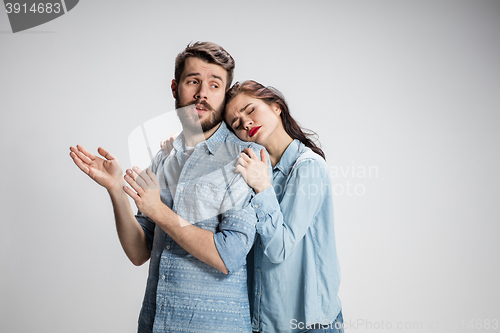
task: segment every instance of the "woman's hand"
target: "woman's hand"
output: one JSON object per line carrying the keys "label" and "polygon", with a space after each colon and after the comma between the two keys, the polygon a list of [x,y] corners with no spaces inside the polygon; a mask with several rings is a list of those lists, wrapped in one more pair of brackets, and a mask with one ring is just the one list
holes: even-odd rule
{"label": "woman's hand", "polygon": [[132,188],[132,189],[124,185],[124,191],[134,200],[139,211],[154,220],[159,213],[163,205],[160,195],[160,187],[155,174],[150,170],[142,171],[137,167],[133,167],[133,170],[129,169],[126,171],[125,180]]}
{"label": "woman's hand", "polygon": [[173,148],[173,144],[174,140],[178,137],[179,133],[175,133],[167,139],[163,141],[160,142],[160,147],[166,155],[167,153],[168,155]]}
{"label": "woman's hand", "polygon": [[266,154],[264,149],[261,150],[261,159],[259,159],[253,150],[249,148],[245,148],[243,152],[238,160],[238,165],[236,166],[236,170],[241,173],[243,177],[249,186],[252,187],[257,194],[263,191],[272,185],[269,180],[268,167],[268,163]]}

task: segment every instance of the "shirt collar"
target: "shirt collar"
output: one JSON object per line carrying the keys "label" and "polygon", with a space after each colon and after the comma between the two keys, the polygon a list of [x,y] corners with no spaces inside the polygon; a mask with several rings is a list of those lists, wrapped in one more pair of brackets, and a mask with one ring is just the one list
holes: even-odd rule
{"label": "shirt collar", "polygon": [[205,142],[210,153],[213,155],[215,154],[220,144],[213,144],[216,143],[225,142],[227,137],[229,133],[229,130],[226,125],[224,121],[223,120],[221,124],[219,127],[216,132],[211,135]]}
{"label": "shirt collar", "polygon": [[302,152],[304,146],[299,140],[295,139],[289,144],[278,163],[274,166],[273,170],[280,170],[286,177],[289,174],[295,162]]}
{"label": "shirt collar", "polygon": [[[208,139],[201,143],[205,143],[208,150],[211,154],[215,154],[215,153],[220,145],[214,144],[216,142],[225,142],[226,138],[229,134],[229,130],[223,121],[216,132],[211,135]],[[173,146],[176,151],[180,152],[184,151],[184,147],[185,147],[184,143],[185,141],[184,136],[184,132],[180,132],[182,133],[174,140]]]}

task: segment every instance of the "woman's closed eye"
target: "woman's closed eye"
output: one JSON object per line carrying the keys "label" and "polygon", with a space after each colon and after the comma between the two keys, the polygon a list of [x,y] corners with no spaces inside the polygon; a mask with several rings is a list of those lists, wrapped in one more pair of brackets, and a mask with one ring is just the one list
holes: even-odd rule
{"label": "woman's closed eye", "polygon": [[239,119],[236,124],[236,122],[234,123],[233,123],[232,127],[234,131],[235,129],[235,131],[240,129],[241,125],[241,121]]}
{"label": "woman's closed eye", "polygon": [[[241,119],[239,119],[235,121],[235,122],[232,126],[233,130],[238,130],[242,129],[242,123]],[[250,109],[248,109],[247,114],[248,115],[250,115],[253,111],[254,113],[255,108],[254,107]]]}

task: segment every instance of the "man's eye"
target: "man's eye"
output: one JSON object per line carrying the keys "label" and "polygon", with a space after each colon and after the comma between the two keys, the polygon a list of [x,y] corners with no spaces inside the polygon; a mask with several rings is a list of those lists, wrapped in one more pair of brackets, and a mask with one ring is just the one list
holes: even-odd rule
{"label": "man's eye", "polygon": [[216,84],[214,84],[213,83],[212,88],[218,88],[220,87]]}
{"label": "man's eye", "polygon": [[196,80],[191,80],[187,82],[190,84],[196,84],[197,83]]}

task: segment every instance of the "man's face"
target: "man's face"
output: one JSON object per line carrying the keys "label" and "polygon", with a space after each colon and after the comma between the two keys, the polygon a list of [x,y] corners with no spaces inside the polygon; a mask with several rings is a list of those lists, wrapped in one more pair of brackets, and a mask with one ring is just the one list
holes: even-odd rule
{"label": "man's face", "polygon": [[227,73],[225,69],[218,65],[208,63],[198,58],[191,57],[186,60],[184,70],[180,78],[180,82],[172,81],[172,91],[174,96],[178,115],[185,130],[199,131],[200,125],[203,132],[209,131],[222,121],[223,110],[227,79]]}

